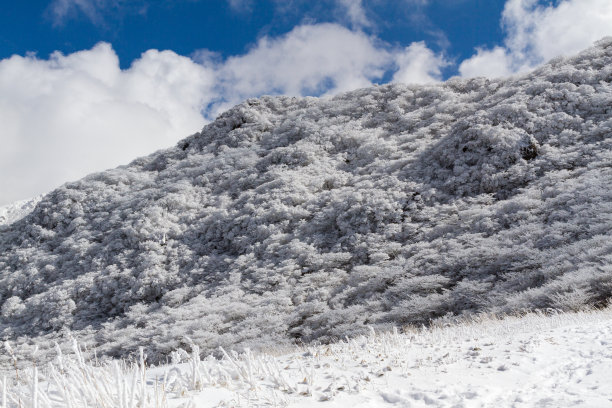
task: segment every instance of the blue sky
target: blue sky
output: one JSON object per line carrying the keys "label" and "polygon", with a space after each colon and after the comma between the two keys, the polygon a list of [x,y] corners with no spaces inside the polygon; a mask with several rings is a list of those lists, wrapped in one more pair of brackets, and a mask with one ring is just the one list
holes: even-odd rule
{"label": "blue sky", "polygon": [[199,130],[221,112],[247,98],[265,94],[326,97],[341,92],[382,83],[432,84],[453,77],[502,77],[524,73],[558,55],[573,55],[606,35],[612,35],[612,1],[606,0],[260,0],[32,0],[4,2],[0,20],[0,205],[40,194],[87,174],[129,162],[135,158],[169,146]]}

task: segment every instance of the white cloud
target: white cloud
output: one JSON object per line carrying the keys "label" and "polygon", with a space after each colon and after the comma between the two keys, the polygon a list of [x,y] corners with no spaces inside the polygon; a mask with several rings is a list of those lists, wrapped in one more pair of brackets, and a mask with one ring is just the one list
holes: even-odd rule
{"label": "white cloud", "polygon": [[56,26],[61,26],[68,20],[82,14],[94,24],[100,26],[105,26],[107,17],[111,16],[115,19],[125,13],[136,13],[141,14],[145,13],[148,6],[147,0],[53,0],[50,4],[47,10],[48,15]]}
{"label": "white cloud", "polygon": [[449,63],[440,55],[436,55],[433,51],[426,47],[424,42],[410,44],[402,53],[395,54],[395,60],[398,68],[393,77],[393,82],[414,83],[431,83],[440,81],[442,77],[441,69]]}
{"label": "white cloud", "polygon": [[492,50],[478,49],[477,54],[460,65],[459,71],[462,76],[501,76],[530,69],[559,55],[571,55],[591,45],[597,40],[612,33],[612,2],[608,0],[563,0],[555,4],[543,6],[536,0],[507,0],[502,17],[502,25],[506,33],[505,46],[501,48],[497,47]]}
{"label": "white cloud", "polygon": [[491,50],[481,49],[482,48],[477,49],[477,53],[469,59],[462,62],[459,68],[460,75],[464,77],[475,77],[479,76],[492,77],[507,76],[512,74],[512,59],[505,48],[497,46]]}
{"label": "white cloud", "polygon": [[234,10],[238,12],[243,12],[250,11],[252,6],[252,0],[227,0],[228,3],[230,7]]}
{"label": "white cloud", "polygon": [[538,6],[534,0],[509,0],[506,4],[503,15],[503,22],[509,34],[508,47],[516,53],[522,52],[528,60],[539,61],[548,60],[559,55],[568,55],[578,52],[604,36],[612,33],[612,2],[608,0],[563,0],[556,7],[551,5],[547,7]]}
{"label": "white cloud", "polygon": [[230,58],[218,67],[219,87],[218,93],[226,98],[224,106],[238,102],[250,96],[267,93],[291,95],[307,95],[330,94],[371,85],[373,80],[380,79],[393,61],[392,53],[382,46],[379,47],[376,40],[360,32],[354,32],[336,24],[300,25],[281,38],[263,37],[247,54]]}
{"label": "white cloud", "polygon": [[429,82],[440,79],[440,67],[445,63],[422,43],[416,43],[404,49],[397,49],[359,31],[353,31],[336,24],[301,25],[279,38],[262,37],[246,54],[223,60],[220,56],[205,50],[197,53],[192,59],[180,56],[171,51],[148,50],[126,70],[121,70],[117,56],[109,44],[102,43],[91,49],[67,55],[55,53],[48,60],[16,56],[0,61],[0,121],[4,129],[0,136],[0,205],[48,191],[66,181],[77,179],[91,172],[123,164],[157,149],[170,146],[186,136],[200,130],[205,121],[246,98],[264,94],[305,95],[328,95],[371,85],[397,70],[394,81]]}
{"label": "white cloud", "polygon": [[372,24],[367,17],[365,9],[363,5],[362,0],[336,0],[338,5],[344,12],[350,23],[354,27],[371,27]]}
{"label": "white cloud", "polygon": [[173,144],[176,140],[200,129],[204,122],[200,112],[204,98],[214,78],[206,69],[172,52],[148,51],[127,70],[121,72],[117,56],[108,44],[101,43],[92,49],[65,56],[55,52],[48,60],[16,56],[0,61],[0,122],[3,126],[0,142],[0,204],[6,203],[47,191],[63,182],[79,178],[90,172],[126,163],[139,156]]}
{"label": "white cloud", "polygon": [[95,24],[101,24],[103,21],[101,10],[107,7],[114,0],[54,0],[49,7],[50,12],[55,25],[61,25],[70,17],[82,12],[87,18]]}
{"label": "white cloud", "polygon": [[360,31],[353,31],[336,24],[301,25],[279,38],[262,37],[247,54],[230,58],[223,62],[218,62],[218,56],[213,54],[210,58],[198,58],[207,66],[214,66],[217,76],[215,92],[218,96],[209,108],[208,115],[213,116],[248,97],[266,94],[279,94],[296,96],[311,95],[331,95],[341,92],[369,86],[382,79],[386,73],[398,71],[394,77],[394,82],[429,83],[441,79],[440,68],[446,64],[444,59],[426,47],[423,42],[415,43],[404,49],[396,49]]}

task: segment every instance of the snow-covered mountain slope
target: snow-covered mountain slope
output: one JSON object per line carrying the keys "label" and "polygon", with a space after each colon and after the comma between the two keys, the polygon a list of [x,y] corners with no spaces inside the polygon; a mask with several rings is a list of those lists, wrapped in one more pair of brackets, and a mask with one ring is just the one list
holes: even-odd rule
{"label": "snow-covered mountain slope", "polygon": [[173,148],[63,186],[44,197],[30,216],[0,229],[0,334],[3,338],[40,340],[70,334],[99,347],[99,353],[126,354],[144,344],[152,362],[184,344],[187,335],[204,349],[254,347],[318,339],[325,341],[361,333],[370,325],[379,328],[426,322],[432,318],[483,311],[510,312],[536,308],[572,309],[606,303],[612,293],[612,39],[606,39],[576,57],[556,60],[526,76],[501,80],[453,80],[434,86],[388,85],[350,92],[331,99],[271,97],[245,101]]}
{"label": "snow-covered mountain slope", "polygon": [[37,406],[41,408],[75,408],[97,406],[125,408],[294,407],[566,407],[601,408],[612,406],[612,348],[612,309],[600,311],[549,315],[535,314],[499,319],[481,315],[461,323],[447,321],[427,329],[410,328],[404,332],[374,333],[325,345],[310,346],[277,352],[235,354],[228,350],[221,359],[209,358],[201,359],[196,349],[188,353],[181,349],[172,355],[173,363],[156,367],[146,366],[146,355],[138,356],[135,364],[115,361],[100,363],[78,349],[60,351],[52,366],[38,368],[38,387],[34,382],[35,374],[32,361],[20,372],[18,381],[14,370],[8,372],[6,393],[10,408]]}
{"label": "snow-covered mountain slope", "polygon": [[0,206],[0,225],[4,225],[9,224],[18,220],[24,217],[31,212],[32,212],[37,203],[41,200],[43,195],[33,198],[12,203],[8,205]]}

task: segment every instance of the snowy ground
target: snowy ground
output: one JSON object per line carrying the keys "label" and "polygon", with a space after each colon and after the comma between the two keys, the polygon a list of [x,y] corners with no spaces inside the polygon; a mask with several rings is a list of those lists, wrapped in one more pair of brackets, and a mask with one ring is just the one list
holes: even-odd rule
{"label": "snowy ground", "polygon": [[[449,324],[426,330],[409,330],[405,333],[379,333],[326,345],[306,347],[291,351],[238,355],[229,351],[221,361],[211,357],[202,361],[194,354],[176,353],[174,365],[146,369],[137,360],[131,366],[127,363],[89,364],[79,356],[56,361],[51,368],[18,372],[21,386],[13,378],[8,380],[8,406],[65,407],[102,406],[123,407],[261,407],[265,406],[324,407],[612,407],[612,309],[594,312],[545,316],[537,314],[501,319],[481,317],[476,321]],[[34,373],[41,382],[34,388]]]}

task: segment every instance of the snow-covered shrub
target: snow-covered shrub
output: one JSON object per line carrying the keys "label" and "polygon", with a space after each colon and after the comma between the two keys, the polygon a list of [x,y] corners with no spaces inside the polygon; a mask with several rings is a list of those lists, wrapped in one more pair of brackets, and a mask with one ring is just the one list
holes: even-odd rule
{"label": "snow-covered shrub", "polygon": [[0,310],[0,313],[3,319],[8,322],[17,318],[24,312],[25,306],[21,298],[17,296],[12,296],[4,301]]}

